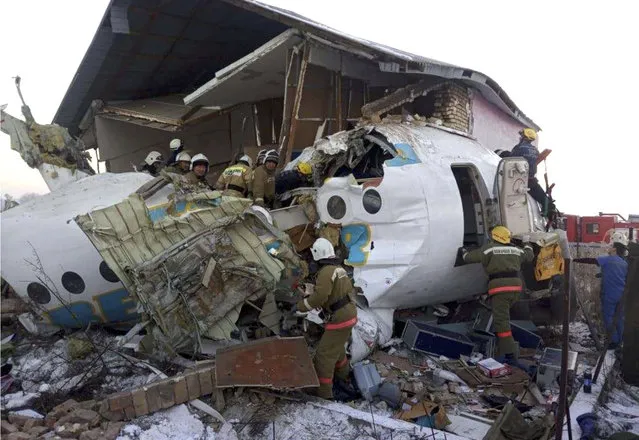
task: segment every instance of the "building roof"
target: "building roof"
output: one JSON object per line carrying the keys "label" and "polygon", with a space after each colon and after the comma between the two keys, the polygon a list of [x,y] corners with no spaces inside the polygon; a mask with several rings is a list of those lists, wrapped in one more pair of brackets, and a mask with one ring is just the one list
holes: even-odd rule
{"label": "building roof", "polygon": [[93,100],[113,101],[141,99],[180,93],[191,93],[214,76],[215,72],[243,57],[289,28],[296,28],[337,45],[344,44],[351,51],[361,49],[363,57],[373,56],[375,61],[389,64],[388,68],[401,72],[417,72],[450,78],[457,78],[471,83],[492,102],[525,124],[540,129],[533,121],[526,117],[495,81],[478,72],[409,53],[345,34],[289,11],[252,0],[188,0],[161,2],[150,0],[112,0],[80,65],[54,117],[54,122],[67,127],[72,134],[77,134],[79,125]]}

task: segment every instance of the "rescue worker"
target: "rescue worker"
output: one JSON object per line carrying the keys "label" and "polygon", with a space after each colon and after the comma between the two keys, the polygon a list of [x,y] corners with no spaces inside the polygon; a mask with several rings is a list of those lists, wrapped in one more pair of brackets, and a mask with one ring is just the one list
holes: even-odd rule
{"label": "rescue worker", "polygon": [[528,238],[524,237],[524,246],[523,250],[511,244],[511,233],[505,226],[495,226],[491,232],[492,240],[478,249],[467,251],[462,248],[463,262],[468,263],[481,263],[489,277],[488,292],[493,313],[494,325],[494,330],[498,339],[498,354],[507,362],[516,362],[516,346],[512,334],[510,324],[510,308],[518,300],[523,284],[519,274],[523,262],[532,262],[534,255],[532,247],[528,243]]}
{"label": "rescue worker", "polygon": [[189,173],[191,166],[191,156],[187,152],[183,151],[177,155],[175,163],[165,168],[166,171],[172,173],[179,174],[183,175]]}
{"label": "rescue worker", "polygon": [[345,269],[335,261],[335,252],[331,243],[326,238],[318,238],[311,248],[313,259],[320,265],[313,293],[296,304],[293,311],[306,312],[320,307],[328,318],[326,321],[325,330],[321,338],[316,351],[314,361],[315,369],[319,378],[320,386],[317,393],[320,398],[333,399],[333,377],[346,382],[349,378],[350,368],[349,361],[346,355],[345,346],[349,339],[353,328],[357,322],[357,312],[353,296],[353,285]]}
{"label": "rescue worker", "polygon": [[181,140],[181,139],[176,138],[172,140],[171,140],[169,145],[170,147],[171,154],[167,162],[167,166],[173,165],[176,162],[178,154],[182,152],[184,149],[184,145]]}
{"label": "rescue worker", "polygon": [[252,190],[252,172],[251,168],[252,164],[252,159],[247,155],[245,154],[240,157],[236,164],[226,168],[219,177],[215,186],[225,196],[238,197],[243,198],[250,197]]}
{"label": "rescue worker", "polygon": [[206,189],[213,189],[207,180],[206,176],[209,170],[209,159],[203,154],[199,153],[192,157],[190,164],[190,172],[184,176],[188,184],[192,185],[197,188]]}
{"label": "rescue worker", "polygon": [[263,164],[257,167],[253,174],[253,196],[256,205],[270,209],[272,209],[275,198],[275,172],[279,159],[279,155],[275,149],[270,150],[264,155]]}
{"label": "rescue worker", "polygon": [[146,157],[142,166],[142,171],[147,173],[154,177],[158,176],[160,171],[164,166],[163,162],[163,158],[162,154],[156,151],[151,151]]}
{"label": "rescue worker", "polygon": [[611,244],[606,255],[600,256],[596,258],[583,258],[573,259],[574,262],[592,264],[596,264],[601,268],[602,286],[601,293],[602,315],[605,329],[609,339],[608,349],[613,350],[619,347],[623,334],[624,322],[623,303],[622,299],[628,273],[628,263],[626,257],[628,241],[624,234],[615,231],[611,240]]}
{"label": "rescue worker", "polygon": [[543,209],[551,202],[536,177],[537,167],[537,162],[539,155],[538,149],[531,143],[537,139],[537,134],[535,130],[531,128],[525,128],[520,133],[520,141],[512,150],[509,156],[522,157],[527,160],[529,167],[529,171],[528,190],[533,199],[539,203]]}
{"label": "rescue worker", "polygon": [[297,188],[312,186],[312,168],[310,164],[306,162],[299,162],[293,169],[282,171],[277,177],[275,183],[275,191],[277,195],[279,195]]}
{"label": "rescue worker", "polygon": [[253,169],[256,169],[264,163],[264,160],[268,150],[266,149],[263,149],[259,150],[256,160],[255,168]]}

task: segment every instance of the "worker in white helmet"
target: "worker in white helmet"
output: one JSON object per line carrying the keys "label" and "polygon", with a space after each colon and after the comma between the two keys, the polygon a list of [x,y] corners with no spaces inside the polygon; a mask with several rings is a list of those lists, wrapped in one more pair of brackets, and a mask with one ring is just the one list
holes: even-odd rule
{"label": "worker in white helmet", "polygon": [[200,153],[193,156],[190,163],[190,171],[184,177],[189,184],[199,189],[212,189],[206,178],[210,165],[208,158],[203,154]]}
{"label": "worker in white helmet", "polygon": [[177,155],[176,160],[174,164],[169,166],[165,169],[166,172],[184,175],[190,171],[191,161],[191,157],[186,151],[182,151]]}
{"label": "worker in white helmet", "polygon": [[146,157],[141,167],[142,171],[147,173],[154,177],[158,177],[160,170],[164,167],[164,162],[162,154],[156,151],[151,151]]}
{"label": "worker in white helmet", "polygon": [[171,154],[167,162],[167,166],[174,165],[177,160],[177,156],[184,150],[184,145],[181,139],[176,138],[171,140],[169,145]]}
{"label": "worker in white helmet", "polygon": [[270,209],[272,209],[275,198],[275,171],[279,161],[279,155],[277,151],[273,149],[272,150],[268,150],[264,156],[263,163],[254,170],[253,175],[253,192],[254,200],[256,205]]}
{"label": "worker in white helmet", "polygon": [[217,190],[221,190],[223,195],[227,196],[244,198],[251,197],[252,193],[252,160],[247,154],[242,155],[237,162],[237,163],[225,169],[220,176],[215,186]]}

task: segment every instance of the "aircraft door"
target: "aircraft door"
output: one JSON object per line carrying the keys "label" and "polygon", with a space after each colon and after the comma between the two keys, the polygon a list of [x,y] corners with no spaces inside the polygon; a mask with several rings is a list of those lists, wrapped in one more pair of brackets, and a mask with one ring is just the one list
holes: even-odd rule
{"label": "aircraft door", "polygon": [[514,234],[518,234],[531,232],[533,228],[532,220],[529,212],[528,201],[528,184],[529,166],[527,162],[524,158],[516,157],[508,157],[502,159],[499,164],[495,182],[495,193],[498,202],[501,215],[502,224],[508,228]]}

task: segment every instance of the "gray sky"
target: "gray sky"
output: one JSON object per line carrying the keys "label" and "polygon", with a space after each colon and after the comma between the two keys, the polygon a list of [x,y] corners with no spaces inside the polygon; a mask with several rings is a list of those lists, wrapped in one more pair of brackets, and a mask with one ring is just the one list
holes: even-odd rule
{"label": "gray sky", "polygon": [[[496,80],[523,111],[541,126],[540,147],[554,150],[548,160],[549,177],[556,185],[554,193],[559,209],[565,212],[586,215],[601,211],[639,214],[636,175],[639,163],[639,145],[635,133],[639,88],[637,83],[639,28],[634,21],[639,9],[634,2],[618,0],[603,2],[551,1],[464,1],[426,2],[419,0],[383,2],[376,9],[369,0],[270,0],[269,3],[289,9],[342,31],[414,53],[481,71]],[[3,38],[0,66],[0,104],[9,103],[8,111],[19,116],[20,105],[11,77],[19,74],[23,79],[23,93],[38,122],[50,122],[93,36],[107,4],[107,0],[23,0],[3,3],[0,22]],[[38,172],[29,169],[9,146],[9,136],[0,135],[0,192],[17,195],[28,192],[47,192]],[[537,177],[543,177],[543,165]]]}

